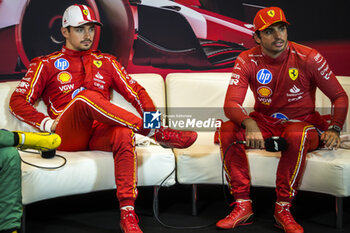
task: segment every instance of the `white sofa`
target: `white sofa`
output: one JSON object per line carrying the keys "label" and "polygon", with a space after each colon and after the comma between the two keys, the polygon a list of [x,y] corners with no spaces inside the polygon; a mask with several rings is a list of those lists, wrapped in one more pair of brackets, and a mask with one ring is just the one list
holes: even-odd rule
{"label": "white sofa", "polygon": [[[188,129],[192,129],[193,123],[198,133],[198,139],[192,146],[186,149],[166,149],[156,145],[144,146],[137,146],[138,158],[138,177],[140,186],[155,186],[155,191],[164,180],[163,186],[170,186],[176,183],[193,185],[193,214],[196,214],[196,189],[198,184],[222,184],[221,170],[222,166],[218,145],[214,144],[215,119],[225,119],[222,108],[225,94],[231,73],[175,73],[167,75],[165,84],[162,76],[155,74],[133,74],[133,78],[146,88],[158,108],[165,109],[169,125],[173,128],[184,129],[177,124],[178,120],[185,120],[192,117],[201,120],[201,124],[190,122]],[[68,195],[79,194],[115,188],[113,170],[112,153],[96,151],[67,152],[59,151],[57,153],[67,158],[67,163],[64,167],[52,170],[36,168],[22,163],[22,185],[23,201],[24,205],[43,200]],[[308,154],[307,166],[301,183],[300,190],[330,194],[336,197],[337,205],[337,228],[342,226],[342,198],[350,196],[350,151],[340,149],[335,151],[318,150]],[[271,153],[261,150],[249,150],[248,155],[251,171],[252,185],[256,186],[275,187],[275,174],[279,157],[279,153]],[[0,107],[2,111],[0,115],[0,128],[5,128],[11,130],[34,130],[29,126],[24,124],[12,116],[8,110],[9,97],[19,81],[0,82]],[[21,152],[21,156],[25,161],[44,166],[56,166],[62,163],[61,158],[43,159],[38,155]],[[118,95],[114,93],[112,100],[134,112],[134,108]],[[317,106],[329,106],[329,101],[318,91],[317,98]],[[350,94],[350,77],[338,77],[348,94]],[[248,92],[244,106],[252,106],[253,102],[252,93]],[[349,116],[344,129],[344,133],[350,133]],[[325,115],[330,108],[321,108],[321,113]],[[37,109],[44,111],[44,105],[40,102]],[[176,174],[172,173],[176,166]],[[209,127],[203,129],[204,125]]]}
{"label": "white sofa", "polygon": [[[167,100],[167,114],[172,117],[171,124],[180,119],[182,115],[197,118],[201,115],[202,120],[215,118],[227,120],[223,113],[222,109],[226,92],[230,77],[230,73],[173,73],[166,76]],[[337,227],[341,227],[342,223],[342,197],[346,197],[350,196],[350,150],[339,149],[338,151],[318,150],[308,154],[306,169],[300,187],[301,190],[323,193],[332,195],[336,197],[337,205]],[[197,184],[222,184],[222,167],[221,158],[218,145],[214,144],[214,135],[215,127],[202,129],[203,127],[197,129],[199,133],[197,141],[190,147],[186,149],[174,149],[177,167],[176,174],[177,182],[181,184],[191,184],[193,188],[193,207],[192,211],[194,215],[197,213],[196,206]],[[262,150],[248,150],[248,157],[252,181],[251,179],[252,186],[275,187],[275,183],[276,171],[279,159],[280,153],[273,153]],[[330,113],[330,101],[322,92],[318,91],[316,104],[322,114]],[[245,101],[243,105],[248,111],[252,109],[254,101],[252,92],[248,90]],[[350,77],[338,77],[339,80],[350,97]],[[344,133],[350,133],[350,117],[348,117],[344,128]]]}
{"label": "white sofa", "polygon": [[[22,163],[22,186],[23,204],[25,205],[42,200],[68,195],[81,194],[91,192],[116,188],[114,177],[113,157],[111,152],[93,151],[66,152],[57,150],[57,154],[64,156],[67,160],[66,165],[58,169],[44,169],[38,168]],[[138,164],[138,186],[153,186],[156,188],[162,183],[163,186],[170,186],[175,184],[175,159],[172,150],[158,145],[151,144],[150,146],[137,146]],[[0,128],[11,130],[35,131],[35,129],[15,118],[9,111],[8,105],[10,96],[17,85],[18,81],[0,82]],[[154,74],[135,74],[131,76],[146,88],[157,107],[164,108],[165,104],[165,93],[164,80],[160,75]],[[24,161],[37,165],[47,167],[55,167],[61,165],[63,160],[57,156],[51,159],[43,159],[40,155],[20,151],[20,155]],[[113,93],[112,101],[137,114],[136,110],[123,98],[117,92]],[[37,107],[38,111],[46,112],[44,104],[40,101]]]}

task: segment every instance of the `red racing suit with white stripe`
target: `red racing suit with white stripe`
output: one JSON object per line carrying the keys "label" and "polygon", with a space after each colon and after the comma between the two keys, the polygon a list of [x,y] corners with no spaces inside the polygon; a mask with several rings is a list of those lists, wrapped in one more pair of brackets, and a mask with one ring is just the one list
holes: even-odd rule
{"label": "red racing suit with white stripe", "polygon": [[[235,63],[226,96],[224,107],[225,114],[230,120],[222,125],[219,133],[219,137],[222,155],[228,149],[224,159],[227,178],[231,188],[231,192],[235,198],[249,199],[250,185],[250,179],[249,168],[244,146],[239,144],[228,147],[232,142],[245,140],[245,130],[241,125],[243,120],[250,117],[256,121],[262,134],[265,139],[272,136],[281,136],[285,138],[288,144],[287,150],[283,151],[278,165],[276,183],[277,201],[285,201],[290,202],[296,194],[296,188],[304,170],[306,153],[317,148],[319,144],[319,135],[315,129],[326,130],[329,124],[315,109],[315,96],[317,87],[332,101],[332,112],[330,123],[342,127],[346,117],[348,106],[348,96],[341,86],[325,60],[316,50],[293,42],[288,42],[287,49],[278,57],[274,59],[262,53],[260,45],[241,53]],[[242,106],[248,86],[252,91],[255,99],[254,110],[248,115],[246,111]]]}
{"label": "red racing suit with white stripe", "polygon": [[[132,205],[137,195],[137,158],[135,150],[135,131],[146,136],[150,130],[143,129],[143,119],[109,102],[112,88],[119,93],[136,108],[141,117],[144,111],[155,111],[155,106],[144,88],[131,78],[113,56],[96,51],[76,51],[70,50],[63,46],[62,50],[51,54],[33,59],[25,76],[14,91],[10,100],[10,111],[19,119],[43,131],[49,131],[54,119],[59,117],[59,122],[55,132],[60,135],[62,139],[60,150],[72,151],[87,150],[97,150],[112,151],[115,163],[115,175],[117,188],[117,195],[121,206]],[[40,97],[47,106],[48,116],[43,113],[37,111],[34,105]]]}

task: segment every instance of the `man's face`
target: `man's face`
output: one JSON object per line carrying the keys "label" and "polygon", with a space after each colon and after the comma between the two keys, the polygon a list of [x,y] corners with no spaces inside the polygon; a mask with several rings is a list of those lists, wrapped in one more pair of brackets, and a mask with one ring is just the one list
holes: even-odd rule
{"label": "man's face", "polygon": [[287,46],[287,29],[285,23],[281,22],[272,25],[260,32],[260,39],[256,34],[254,37],[257,43],[260,44],[263,52],[273,58],[277,57],[284,51]]}
{"label": "man's face", "polygon": [[70,29],[66,28],[62,28],[62,33],[63,35],[66,39],[66,47],[69,49],[79,51],[83,51],[88,50],[91,48],[93,41],[95,33],[95,24],[91,23],[90,23],[77,27],[70,27]]}

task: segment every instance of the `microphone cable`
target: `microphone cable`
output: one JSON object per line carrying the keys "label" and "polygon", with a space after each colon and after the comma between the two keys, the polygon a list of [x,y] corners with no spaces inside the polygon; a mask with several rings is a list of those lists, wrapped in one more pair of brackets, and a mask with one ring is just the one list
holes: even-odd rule
{"label": "microphone cable", "polygon": [[[156,192],[156,194],[154,194],[153,203],[153,212],[154,216],[159,223],[164,227],[172,229],[183,230],[190,230],[201,229],[209,227],[213,225],[215,225],[215,223],[207,224],[208,225],[188,226],[180,226],[182,227],[172,226],[167,224],[162,221],[159,217],[157,211],[157,204],[156,199],[159,195],[159,191],[162,186],[167,179],[176,171],[176,166],[173,171],[161,182]],[[225,151],[223,156],[222,165],[222,184],[225,202],[230,206],[230,205],[227,198],[226,193],[224,181],[224,162],[226,155],[228,151],[233,145],[238,144],[245,144],[245,142],[243,141],[233,141],[228,147]],[[238,147],[241,149],[243,148]]]}
{"label": "microphone cable", "polygon": [[[159,210],[159,205],[158,207],[156,206],[157,204],[156,198],[159,197],[159,191],[162,186],[167,179],[176,171],[176,166],[171,173],[161,182],[156,192],[156,194],[154,194],[153,201],[153,212],[154,216],[159,223],[161,225],[166,228],[174,229],[179,230],[190,230],[201,229],[209,227],[215,224],[216,223],[207,224],[207,225],[189,226],[172,226],[165,223],[161,220],[158,214]],[[157,211],[158,208],[158,213]]]}
{"label": "microphone cable", "polygon": [[[20,157],[22,162],[28,165],[38,168],[42,169],[55,170],[60,168],[66,165],[67,161],[67,160],[64,156],[57,154],[54,155],[62,159],[63,161],[61,165],[53,167],[50,167],[42,166],[31,163],[28,162],[23,159],[21,155]],[[43,156],[42,153],[43,151],[38,152],[29,150],[20,150],[27,153],[38,154],[42,156]],[[42,157],[46,159],[48,158]]]}

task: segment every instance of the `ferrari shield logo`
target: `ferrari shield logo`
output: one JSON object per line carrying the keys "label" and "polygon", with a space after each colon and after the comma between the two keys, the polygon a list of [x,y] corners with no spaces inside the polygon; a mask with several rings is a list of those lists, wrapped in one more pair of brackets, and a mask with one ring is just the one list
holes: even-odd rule
{"label": "ferrari shield logo", "polygon": [[297,79],[298,77],[298,69],[294,68],[290,68],[289,71],[289,76],[293,81]]}
{"label": "ferrari shield logo", "polygon": [[269,10],[267,13],[270,17],[274,17],[275,15],[275,11],[273,10]]}
{"label": "ferrari shield logo", "polygon": [[83,12],[84,15],[88,16],[89,12],[88,10],[84,9]]}
{"label": "ferrari shield logo", "polygon": [[102,65],[102,61],[94,60],[93,63],[97,68],[100,68]]}

